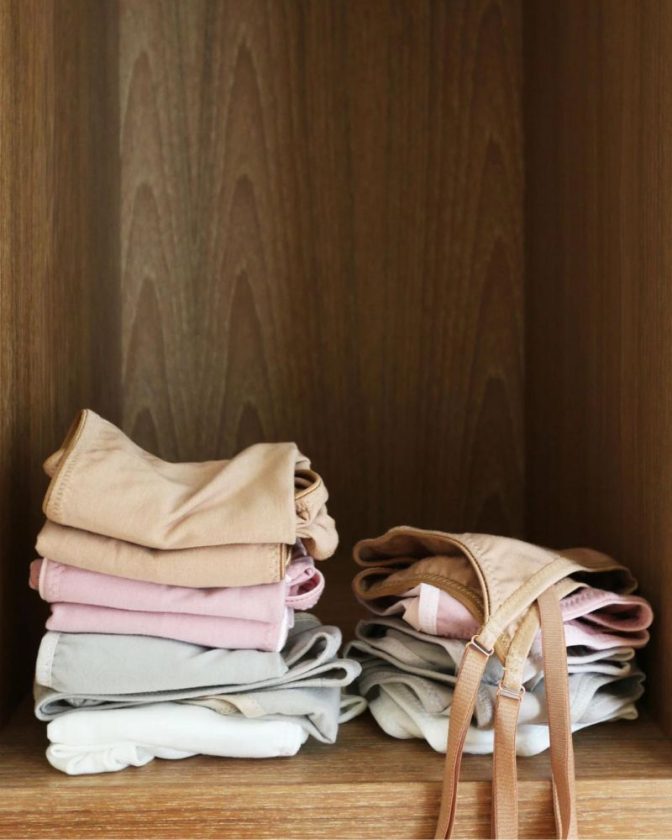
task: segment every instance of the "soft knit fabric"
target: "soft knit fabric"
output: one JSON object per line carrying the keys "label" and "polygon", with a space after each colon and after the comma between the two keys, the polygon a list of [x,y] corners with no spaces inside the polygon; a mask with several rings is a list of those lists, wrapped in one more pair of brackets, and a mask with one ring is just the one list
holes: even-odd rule
{"label": "soft knit fabric", "polygon": [[[376,618],[358,623],[355,640],[346,647],[345,655],[357,659],[364,669],[356,684],[382,729],[396,738],[424,738],[436,751],[449,751],[437,837],[450,834],[455,812],[455,784],[462,752],[491,753],[494,748],[495,709],[498,708],[498,749],[493,772],[494,822],[498,834],[516,836],[515,817],[508,814],[515,791],[510,738],[516,737],[516,753],[530,756],[549,747],[549,715],[555,735],[551,759],[562,817],[557,830],[564,836],[574,836],[574,816],[564,819],[571,797],[572,755],[565,747],[572,731],[603,721],[637,717],[635,704],[643,692],[643,675],[634,663],[635,649],[646,644],[653,613],[645,600],[631,594],[638,584],[627,569],[606,555],[585,548],[558,552],[507,538],[478,534],[450,534],[402,526],[374,539],[360,541],[354,548],[354,559],[362,569],[352,582],[355,595]],[[543,620],[545,637],[535,630]],[[568,773],[557,773],[561,763]],[[547,680],[551,697],[545,697]],[[451,711],[455,718],[449,731]]]}
{"label": "soft knit fabric", "polygon": [[241,619],[179,613],[141,612],[80,604],[58,603],[51,606],[51,614],[46,623],[47,629],[69,633],[123,634],[153,636],[182,641],[209,647],[239,650],[280,651],[286,642],[289,627],[293,620],[293,610],[286,608],[280,621],[270,623]]}
{"label": "soft knit fabric", "polygon": [[[400,619],[380,617],[372,620],[360,622],[355,630],[357,638],[346,646],[345,655],[363,661],[371,657],[387,662],[405,671],[450,685],[455,684],[458,668],[463,656],[466,643],[462,640],[434,636],[417,631]],[[633,668],[634,648],[621,647],[606,650],[592,651],[582,648],[571,648],[567,658],[569,673],[581,673],[590,672],[622,677],[630,674]],[[531,687],[539,681],[543,672],[543,663],[540,650],[538,655],[531,655],[526,661],[523,674],[525,685]],[[491,657],[486,668],[484,679],[495,686],[503,677],[503,667],[496,657]]]}
{"label": "soft knit fabric", "polygon": [[147,705],[138,708],[101,711],[73,711],[54,720],[46,727],[50,743],[46,756],[53,767],[72,775],[117,771],[131,765],[140,766],[155,758],[179,759],[198,754],[228,757],[259,758],[295,755],[308,737],[307,731],[295,720],[259,720],[222,716],[209,709],[167,702]]}
{"label": "soft knit fabric", "polygon": [[[303,610],[311,609],[316,604],[324,589],[324,576],[315,568],[313,560],[297,548],[282,582],[255,586],[231,588],[195,588],[155,584],[92,572],[45,559],[33,561],[30,568],[30,586],[38,590],[42,598],[51,603],[67,603],[112,608],[119,610],[158,613],[179,613],[191,615],[250,620],[255,622],[278,623],[284,620],[287,607]],[[105,632],[102,627],[92,632]]]}
{"label": "soft knit fabric", "polygon": [[58,525],[47,521],[38,534],[36,548],[37,554],[62,564],[122,578],[191,588],[244,587],[283,581],[292,553],[292,546],[280,543],[218,546],[169,550],[154,549],[74,528]]}
{"label": "soft knit fabric", "polygon": [[182,701],[186,703],[203,706],[226,716],[241,715],[248,718],[271,720],[293,719],[301,725],[311,737],[326,743],[335,743],[339,724],[354,717],[365,708],[366,703],[362,697],[343,694],[338,686],[305,688],[299,685],[291,688],[267,689],[224,695],[213,695]]}
{"label": "soft knit fabric", "polygon": [[[414,692],[401,683],[381,685],[379,692],[369,702],[370,711],[383,731],[395,738],[422,738],[436,751],[445,753],[448,731],[449,715],[445,713],[430,713],[425,710]],[[635,702],[642,694],[641,686],[631,685],[622,697],[615,693],[606,692],[603,697],[594,696],[594,703],[585,708],[583,716],[578,720],[572,715],[572,730],[576,731],[597,723],[622,719],[634,720],[637,716]],[[526,756],[537,754],[549,748],[548,728],[546,724],[521,723],[517,729],[516,749],[517,755]],[[493,753],[494,733],[493,728],[481,729],[472,725],[468,731],[465,747],[467,753],[484,754]]]}
{"label": "soft knit fabric", "polygon": [[[608,592],[588,586],[582,586],[578,591],[562,599],[560,606],[565,624],[565,635],[568,646],[582,645],[599,649],[606,649],[624,645],[635,648],[643,647],[649,640],[648,627],[652,624],[653,614],[650,606],[642,597]],[[428,634],[467,640],[478,632],[479,623],[456,597],[429,584],[422,583],[397,598],[388,598],[389,603],[382,607],[369,603],[370,610],[383,615],[400,615],[413,627]]]}
{"label": "soft knit fabric", "polygon": [[299,543],[283,583],[233,589],[196,589],[166,586],[130,580],[87,571],[46,560],[36,561],[31,565],[31,582],[52,605],[52,613],[46,624],[48,629],[63,632],[144,635],[174,639],[210,647],[280,651],[286,642],[288,630],[293,621],[293,610],[285,604],[295,604],[303,608],[316,602],[324,586],[323,576],[314,567],[312,558],[305,556]]}
{"label": "soft knit fabric", "polygon": [[320,477],[310,469],[310,464],[293,443],[258,444],[248,447],[230,460],[195,463],[169,463],[149,454],[130,440],[123,432],[88,409],[79,414],[62,447],[45,461],[45,471],[52,478],[42,508],[52,522],[152,548],[169,550],[240,544],[293,544],[302,537],[310,554],[319,559],[332,555],[338,541],[333,522],[326,514],[327,491]]}
{"label": "soft knit fabric", "polygon": [[309,613],[298,613],[283,652],[237,651],[203,647],[156,637],[94,634],[46,633],[42,640],[36,664],[35,713],[38,718],[48,720],[73,708],[83,707],[117,708],[164,700],[176,700],[286,686],[316,687],[349,685],[360,672],[360,665],[352,659],[337,658],[342,636],[337,627],[320,625],[317,619]]}

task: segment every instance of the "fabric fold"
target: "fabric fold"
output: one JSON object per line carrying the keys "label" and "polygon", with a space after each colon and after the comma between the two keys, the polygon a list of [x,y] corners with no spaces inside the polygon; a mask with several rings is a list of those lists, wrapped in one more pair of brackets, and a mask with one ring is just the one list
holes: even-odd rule
{"label": "fabric fold", "polygon": [[[399,685],[386,685],[381,687],[380,692],[369,701],[369,708],[374,718],[383,731],[395,738],[422,738],[437,752],[445,753],[450,715],[427,713],[411,691]],[[603,702],[597,703],[588,710],[583,718],[578,720],[572,719],[572,731],[575,732],[598,723],[623,719],[634,720],[638,717],[635,703],[643,693],[640,685],[627,696],[620,698],[616,695],[608,696]],[[546,724],[523,723],[518,726],[516,741],[516,753],[521,756],[537,755],[549,748],[548,728]],[[481,729],[472,725],[468,730],[464,751],[474,754],[489,754],[493,752],[494,732],[493,728]]]}
{"label": "fabric fold", "polygon": [[140,766],[155,758],[178,759],[200,754],[224,757],[263,758],[295,755],[308,737],[306,730],[294,720],[257,720],[240,717],[226,718],[209,709],[172,703],[157,703],[136,708],[93,712],[85,710],[71,712],[50,722],[46,730],[51,745],[47,748],[47,757],[52,766],[71,775],[116,771],[131,765]]}
{"label": "fabric fold", "polygon": [[310,469],[310,464],[293,443],[254,444],[228,460],[193,463],[173,463],[161,460],[135,444],[119,429],[90,410],[83,410],[75,421],[62,447],[45,461],[45,471],[52,478],[42,507],[46,516],[52,522],[154,549],[170,550],[238,544],[295,544],[300,532],[311,555],[320,559],[333,550],[335,529],[328,527],[323,509],[328,495],[320,477]]}
{"label": "fabric fold", "polygon": [[133,636],[152,636],[187,642],[208,647],[240,650],[280,651],[285,643],[290,624],[293,620],[293,610],[286,608],[280,620],[273,622],[265,622],[234,618],[180,613],[168,613],[118,609],[84,604],[56,603],[51,605],[51,614],[46,623],[47,629],[67,633],[123,634]]}
{"label": "fabric fold", "polygon": [[35,549],[40,556],[62,564],[122,578],[162,584],[196,588],[241,587],[279,582],[283,580],[292,555],[293,546],[280,543],[228,545],[169,550],[155,549],[47,521],[38,534]]}
{"label": "fabric fold", "polygon": [[[30,586],[37,589],[44,600],[53,604],[66,603],[133,611],[156,613],[170,613],[276,623],[284,620],[287,607],[306,610],[315,606],[324,589],[324,576],[315,567],[312,559],[297,549],[282,582],[246,587],[220,587],[200,588],[172,586],[134,580],[90,571],[44,559],[33,561],[30,571]],[[109,632],[102,625],[96,632]],[[52,629],[67,629],[55,625]]]}
{"label": "fabric fold", "polygon": [[322,625],[310,613],[297,613],[294,627],[290,630],[287,643],[280,653],[209,648],[156,637],[94,634],[75,634],[48,632],[42,639],[36,664],[35,715],[45,721],[75,708],[118,708],[166,700],[183,700],[201,696],[239,693],[263,688],[347,686],[360,674],[361,666],[354,660],[338,656],[342,635],[336,626]]}

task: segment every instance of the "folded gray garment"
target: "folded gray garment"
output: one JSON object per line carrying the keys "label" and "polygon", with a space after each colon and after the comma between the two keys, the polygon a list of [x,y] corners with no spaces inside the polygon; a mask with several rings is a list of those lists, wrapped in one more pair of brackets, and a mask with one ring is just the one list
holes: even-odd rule
{"label": "folded gray garment", "polygon": [[116,708],[160,701],[189,699],[206,695],[236,694],[266,688],[301,686],[307,688],[349,685],[360,674],[361,666],[353,660],[337,658],[342,636],[338,628],[320,624],[317,618],[307,613],[296,613],[296,622],[281,653],[214,649],[156,637],[79,633],[47,633],[43,638],[36,663],[35,714],[39,719],[50,720],[59,714],[77,708]]}
{"label": "folded gray garment", "polygon": [[[452,687],[399,671],[379,661],[364,663],[364,671],[357,688],[368,697],[370,711],[382,729],[395,738],[424,738],[433,749],[445,753],[452,696]],[[625,678],[616,678],[598,674],[577,674],[569,678],[572,731],[609,720],[637,718],[636,703],[643,691],[643,674],[636,672]],[[519,755],[533,755],[549,748],[549,734],[546,719],[543,683],[533,691],[524,695],[516,738],[516,750]],[[492,753],[494,744],[493,710],[497,687],[481,684],[475,716],[466,738],[465,752],[484,754]]]}
{"label": "folded gray garment", "polygon": [[[626,677],[587,672],[569,675],[568,680],[572,722],[587,724],[612,718],[612,712],[616,715],[624,704],[632,704],[643,695],[644,674],[634,665]],[[357,688],[361,694],[369,699],[375,698],[381,686],[403,686],[412,693],[424,712],[431,715],[450,715],[454,687],[410,673],[402,671],[375,657],[369,657],[362,663],[363,671],[357,682]],[[543,679],[532,689],[526,691],[521,700],[519,715],[519,724],[547,724],[545,688]],[[494,712],[498,686],[482,682],[478,692],[474,715],[475,725],[481,729],[492,728],[494,724]]]}
{"label": "folded gray garment", "polygon": [[[356,639],[347,645],[344,654],[360,661],[372,656],[389,663],[405,672],[449,685],[455,685],[457,671],[466,645],[464,641],[429,635],[416,630],[401,619],[388,617],[377,617],[373,620],[361,621],[356,628]],[[596,652],[577,648],[568,650],[568,670],[570,674],[587,673],[598,673],[621,678],[628,676],[633,670],[634,649],[623,647]],[[525,687],[532,690],[543,677],[543,660],[528,656],[524,672]],[[503,667],[496,657],[490,657],[483,679],[486,684],[497,685],[503,675]]]}
{"label": "folded gray garment", "polygon": [[292,720],[300,724],[308,734],[325,743],[335,743],[339,724],[354,717],[366,708],[366,701],[361,697],[343,694],[338,686],[315,688],[297,686],[292,688],[264,689],[257,691],[225,695],[212,695],[180,701],[185,703],[207,707],[222,715],[269,720]]}

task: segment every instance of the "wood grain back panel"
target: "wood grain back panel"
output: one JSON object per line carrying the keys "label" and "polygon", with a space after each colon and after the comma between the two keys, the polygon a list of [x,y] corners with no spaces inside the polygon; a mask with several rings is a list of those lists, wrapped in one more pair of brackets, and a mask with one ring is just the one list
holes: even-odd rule
{"label": "wood grain back panel", "polygon": [[607,0],[575,0],[558,4],[525,4],[526,60],[527,233],[528,482],[529,527],[533,538],[557,545],[588,544],[615,554],[635,571],[656,612],[652,644],[648,652],[648,693],[662,723],[672,730],[672,663],[665,645],[672,635],[672,427],[672,282],[672,202],[669,185],[672,181],[672,6],[668,3],[612,3]]}
{"label": "wood grain back panel", "polygon": [[67,0],[57,3],[34,0],[0,0],[0,367],[0,719],[30,685],[35,652],[45,615],[37,597],[27,589],[27,580],[44,487],[40,463],[62,438],[77,408],[88,403],[113,418],[120,416],[120,326],[118,272],[119,177],[117,157],[116,22],[114,3]]}
{"label": "wood grain back panel", "polygon": [[352,611],[350,550],[354,540],[397,524],[518,532],[522,525],[523,437],[522,165],[521,158],[521,26],[517,2],[384,2],[193,0],[189,3],[122,0],[120,27],[122,338],[125,429],[142,443],[169,458],[219,458],[257,440],[295,439],[326,479],[342,539],[341,561],[327,564],[328,594],[320,608],[324,619],[345,622]]}
{"label": "wood grain back panel", "polygon": [[77,407],[88,404],[122,425],[134,437],[166,458],[220,458],[258,439],[295,439],[326,478],[342,536],[341,560],[327,566],[330,589],[321,616],[348,626],[352,613],[350,548],[355,539],[403,522],[454,529],[520,531],[523,505],[523,395],[521,27],[519,3],[497,2],[245,2],[238,0],[47,2],[0,0],[0,89],[7,116],[0,129],[1,432],[2,650],[8,652],[1,671],[7,703],[26,685],[43,613],[24,585],[44,486],[39,463],[58,441]]}

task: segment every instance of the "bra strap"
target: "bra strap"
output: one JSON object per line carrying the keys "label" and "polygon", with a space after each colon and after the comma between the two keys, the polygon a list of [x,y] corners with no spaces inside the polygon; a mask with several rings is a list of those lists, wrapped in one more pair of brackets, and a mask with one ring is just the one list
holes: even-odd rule
{"label": "bra strap", "polygon": [[488,661],[493,652],[481,644],[478,637],[474,637],[466,646],[461,663],[457,682],[455,686],[450,712],[448,736],[440,812],[435,833],[436,840],[444,840],[452,835],[456,811],[457,788],[464,745],[475,707],[481,680]]}
{"label": "bra strap", "polygon": [[523,681],[525,663],[539,627],[539,612],[534,604],[523,618],[511,641],[505,662],[504,674],[498,688],[495,702],[492,807],[492,833],[495,838],[515,839],[518,835],[518,797],[516,747],[516,732],[521,703],[525,692]]}
{"label": "bra strap", "polygon": [[551,587],[538,597],[538,602],[541,619],[545,690],[548,714],[555,817],[558,837],[568,840],[573,840],[578,837],[574,757],[572,739],[565,635],[557,588]]}

